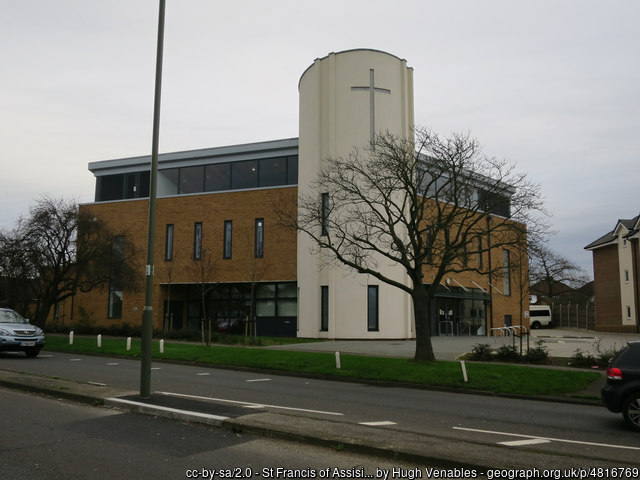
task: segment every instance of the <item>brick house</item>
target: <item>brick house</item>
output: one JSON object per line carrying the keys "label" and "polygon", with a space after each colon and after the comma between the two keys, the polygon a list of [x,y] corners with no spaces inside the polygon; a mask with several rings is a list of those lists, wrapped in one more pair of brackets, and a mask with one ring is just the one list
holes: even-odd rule
{"label": "brick house", "polygon": [[639,248],[640,232],[640,215],[630,219],[619,219],[613,229],[584,248],[591,251],[593,256],[595,301],[596,305],[596,330],[629,333],[640,333],[639,319],[640,297],[640,252]]}

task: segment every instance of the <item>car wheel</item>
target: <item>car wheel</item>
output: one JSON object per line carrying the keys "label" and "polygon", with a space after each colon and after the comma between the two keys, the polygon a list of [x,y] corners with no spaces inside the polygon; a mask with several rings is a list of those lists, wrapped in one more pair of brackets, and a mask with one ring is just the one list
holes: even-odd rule
{"label": "car wheel", "polygon": [[536,321],[534,322],[530,325],[532,329],[539,329],[541,326],[542,325],[538,322]]}
{"label": "car wheel", "polygon": [[625,401],[622,410],[623,416],[628,425],[633,429],[640,432],[640,393],[634,393]]}
{"label": "car wheel", "polygon": [[25,350],[26,356],[32,358],[37,357],[40,351],[40,348],[38,347],[33,347]]}

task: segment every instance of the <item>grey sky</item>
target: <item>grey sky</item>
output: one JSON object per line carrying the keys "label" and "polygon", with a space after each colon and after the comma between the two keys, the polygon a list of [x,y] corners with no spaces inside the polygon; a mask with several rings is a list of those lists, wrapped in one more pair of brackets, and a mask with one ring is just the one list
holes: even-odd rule
{"label": "grey sky", "polygon": [[[273,0],[167,0],[160,152],[166,152],[298,136],[298,78],[316,57],[351,48],[376,48],[405,58],[414,69],[416,123],[443,134],[468,130],[484,145],[485,153],[513,161],[536,182],[541,184],[557,235],[550,241],[553,249],[591,270],[590,256],[582,247],[613,227],[617,218],[630,218],[640,213],[638,153],[640,142],[640,1],[501,0],[435,1],[324,0],[320,2]],[[91,161],[150,154],[158,0],[0,0],[0,50],[3,68],[0,77],[0,137],[1,153],[0,228],[10,228],[40,194],[73,197],[82,202],[93,201],[94,181],[86,166]]]}

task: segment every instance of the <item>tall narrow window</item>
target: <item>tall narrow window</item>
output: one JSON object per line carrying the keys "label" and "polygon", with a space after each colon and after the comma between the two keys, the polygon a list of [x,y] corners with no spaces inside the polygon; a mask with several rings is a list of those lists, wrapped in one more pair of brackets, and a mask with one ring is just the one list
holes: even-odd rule
{"label": "tall narrow window", "polygon": [[329,206],[330,208],[329,199],[329,193],[322,193],[321,200],[321,234],[324,236],[328,235],[328,228]]}
{"label": "tall narrow window", "polygon": [[433,264],[433,254],[432,256],[433,248],[433,240],[430,227],[425,230],[425,260],[427,264]]}
{"label": "tall narrow window", "polygon": [[223,259],[231,259],[232,255],[232,220],[228,220],[224,222],[223,247]]}
{"label": "tall narrow window", "polygon": [[329,321],[329,291],[328,286],[321,286],[321,326],[320,331],[328,331]]}
{"label": "tall narrow window", "polygon": [[173,261],[173,255],[174,233],[174,224],[166,224],[165,248],[165,261]]}
{"label": "tall narrow window", "polygon": [[264,218],[259,218],[255,220],[255,258],[263,258],[264,252]]}
{"label": "tall narrow window", "polygon": [[478,249],[477,253],[478,253],[477,261],[478,269],[481,270],[483,269],[483,247],[482,238],[481,236],[477,236],[477,243]]}
{"label": "tall narrow window", "polygon": [[197,221],[194,225],[194,239],[193,260],[200,260],[202,257],[202,237],[203,233],[202,228],[202,223]]}
{"label": "tall narrow window", "polygon": [[511,295],[510,274],[510,252],[507,250],[503,250],[503,293],[508,296]]}
{"label": "tall narrow window", "polygon": [[111,283],[109,290],[108,317],[108,318],[112,319],[117,318],[122,318],[122,312],[123,294],[122,290],[115,285]]}
{"label": "tall narrow window", "polygon": [[378,297],[378,286],[368,286],[367,291],[367,313],[368,331],[379,331],[379,320]]}

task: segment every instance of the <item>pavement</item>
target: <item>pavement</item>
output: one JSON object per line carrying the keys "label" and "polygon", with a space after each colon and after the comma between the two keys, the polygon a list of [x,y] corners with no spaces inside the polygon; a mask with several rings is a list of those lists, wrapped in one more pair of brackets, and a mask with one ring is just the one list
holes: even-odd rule
{"label": "pavement", "polygon": [[[499,468],[552,468],[553,459],[547,454],[524,450],[512,449],[507,457],[502,446],[485,444],[473,444],[473,448],[465,441],[385,428],[374,428],[369,426],[272,412],[258,405],[239,407],[154,392],[149,399],[142,399],[138,393],[101,385],[97,385],[4,370],[0,370],[0,386],[18,389],[100,406],[104,406],[131,412],[206,424],[235,431],[270,436],[390,458],[443,468],[474,468],[482,471]],[[553,356],[571,356],[577,348],[592,353],[594,344],[599,343],[599,349],[623,346],[628,340],[640,340],[640,335],[625,335],[559,330],[541,330],[535,332],[531,341],[542,340]],[[292,349],[403,357],[411,357],[416,344],[411,341],[329,341],[318,343],[286,346]],[[469,351],[475,343],[511,343],[511,338],[497,339],[482,337],[434,337],[433,344],[437,358],[452,360]],[[558,465],[564,468],[582,468],[586,459],[558,456]],[[599,462],[599,466],[607,467],[606,462]]]}

